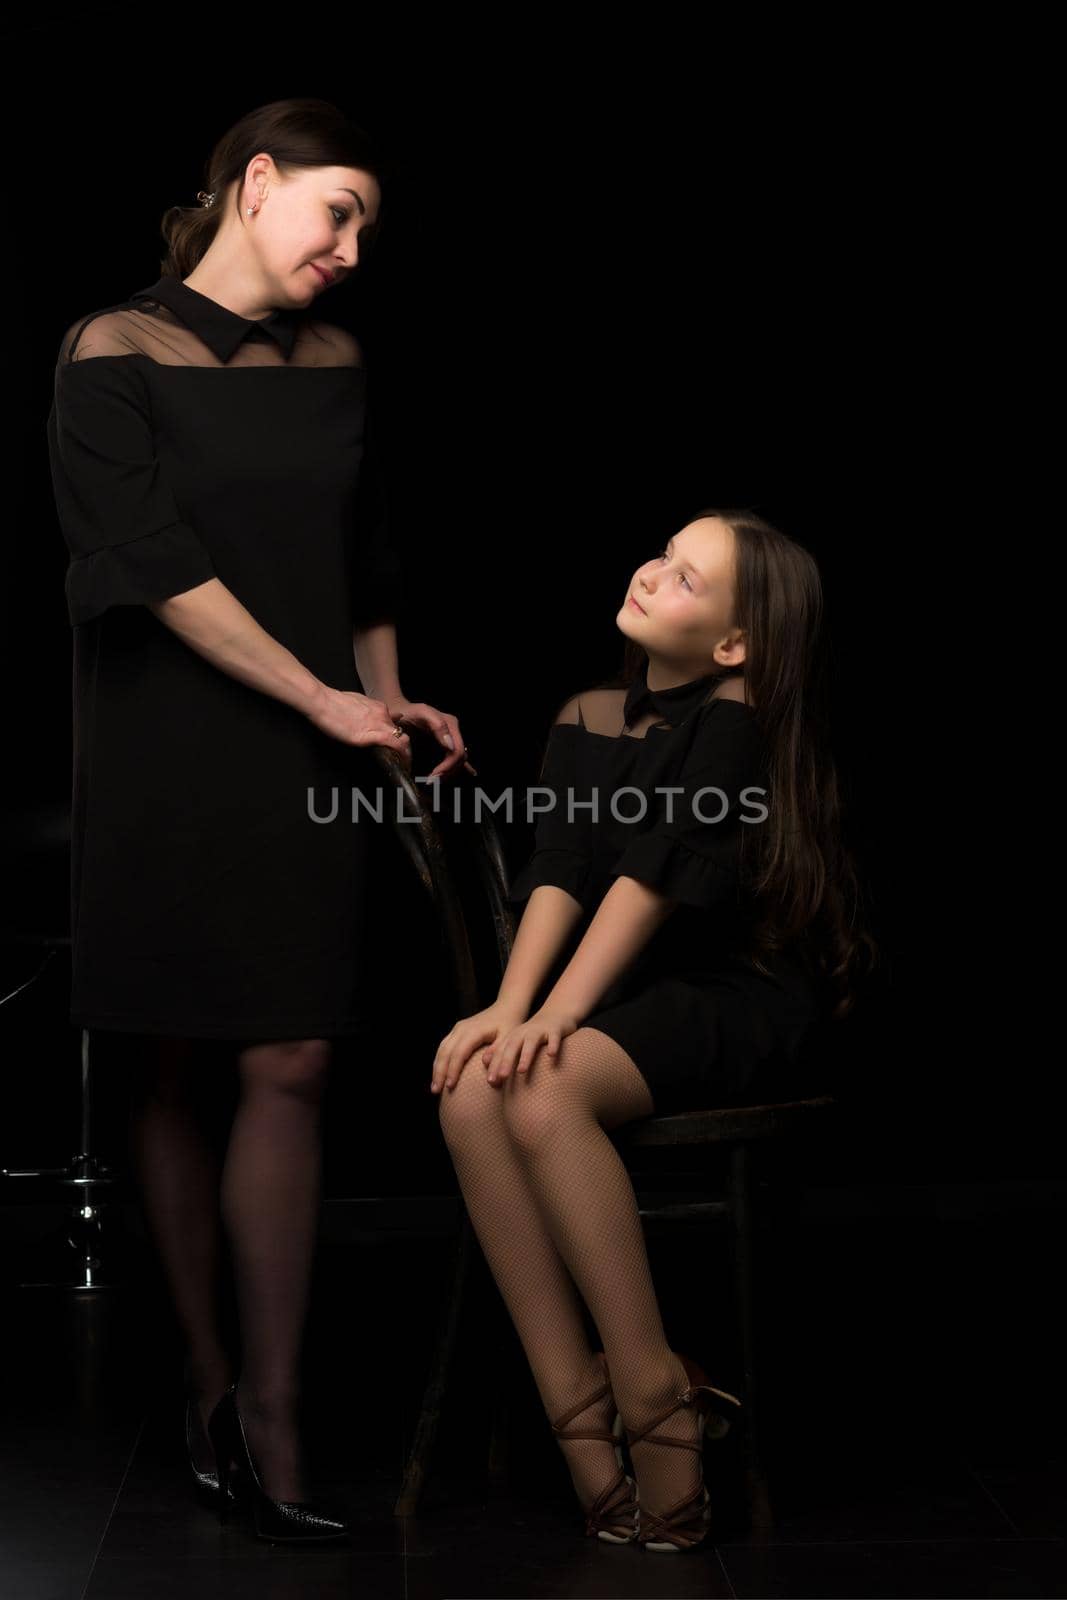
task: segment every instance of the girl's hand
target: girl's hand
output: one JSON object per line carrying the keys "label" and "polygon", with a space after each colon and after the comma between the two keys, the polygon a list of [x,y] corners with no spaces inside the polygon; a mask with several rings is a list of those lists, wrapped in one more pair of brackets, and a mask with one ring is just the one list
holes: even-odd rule
{"label": "girl's hand", "polygon": [[576,1031],[580,1023],[577,1018],[554,1009],[543,1007],[526,1021],[514,1027],[491,1048],[481,1052],[488,1071],[488,1081],[493,1084],[507,1078],[515,1066],[518,1073],[527,1074],[542,1044],[546,1044],[549,1060],[555,1062],[563,1038]]}
{"label": "girl's hand", "polygon": [[466,770],[476,777],[476,770],[465,760],[466,748],[455,716],[441,712],[423,702],[412,702],[400,695],[385,701],[390,716],[410,726],[423,728],[432,733],[450,752],[427,776],[427,781],[445,775],[461,762]]}
{"label": "girl's hand", "polygon": [[523,1013],[512,1007],[497,1002],[468,1018],[460,1019],[440,1043],[433,1064],[430,1092],[438,1093],[442,1087],[452,1089],[471,1055],[479,1046],[493,1041],[513,1028],[523,1020]]}

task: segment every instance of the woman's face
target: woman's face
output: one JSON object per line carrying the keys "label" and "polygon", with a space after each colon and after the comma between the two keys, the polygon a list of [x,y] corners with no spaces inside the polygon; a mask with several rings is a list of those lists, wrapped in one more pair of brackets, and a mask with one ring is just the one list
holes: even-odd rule
{"label": "woman's face", "polygon": [[743,633],[733,625],[735,540],[730,526],[717,517],[700,518],[680,529],[663,550],[635,571],[616,619],[621,630],[644,648],[652,661],[701,674],[717,667],[738,666],[744,659]]}
{"label": "woman's face", "polygon": [[[251,236],[276,304],[307,305],[332,285],[348,277],[359,265],[361,238],[376,224],[381,191],[373,175],[356,168],[326,167],[300,170],[283,180],[273,167],[257,169],[258,158],[250,165],[246,179],[245,221],[254,225]],[[267,192],[254,216],[247,217],[247,206],[255,204],[264,188]]]}

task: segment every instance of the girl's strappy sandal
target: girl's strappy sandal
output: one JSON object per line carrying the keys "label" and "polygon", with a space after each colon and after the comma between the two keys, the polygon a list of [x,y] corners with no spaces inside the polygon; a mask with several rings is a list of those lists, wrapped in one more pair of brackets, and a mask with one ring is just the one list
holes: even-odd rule
{"label": "girl's strappy sandal", "polygon": [[[608,1441],[614,1443],[618,1473],[587,1510],[585,1532],[587,1536],[596,1535],[605,1542],[623,1544],[636,1542],[639,1530],[638,1512],[634,1480],[623,1470],[621,1440],[624,1430],[621,1418],[617,1411],[612,1429],[567,1429],[566,1425],[598,1400],[612,1392],[604,1352],[596,1352],[605,1380],[596,1392],[551,1423],[552,1431],[559,1439],[584,1439]],[[623,1535],[615,1530],[632,1523],[632,1530]]]}
{"label": "girl's strappy sandal", "polygon": [[[709,1384],[706,1375],[698,1365],[687,1357],[679,1356],[689,1380],[687,1388],[674,1403],[639,1432],[626,1431],[629,1447],[644,1440],[667,1446],[694,1450],[702,1456],[705,1431],[716,1438],[728,1431],[732,1418],[741,1407],[739,1398]],[[702,1471],[699,1489],[658,1515],[638,1503],[639,1540],[646,1550],[675,1553],[697,1547],[704,1539],[710,1526],[710,1502]],[[685,1440],[653,1431],[683,1406],[695,1406],[699,1413],[698,1441]]]}

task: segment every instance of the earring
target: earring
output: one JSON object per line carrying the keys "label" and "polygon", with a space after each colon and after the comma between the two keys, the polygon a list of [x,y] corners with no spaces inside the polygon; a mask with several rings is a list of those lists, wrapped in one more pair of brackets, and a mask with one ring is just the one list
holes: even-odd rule
{"label": "earring", "polygon": [[250,215],[254,214],[256,207],[252,206],[247,209],[247,214]]}

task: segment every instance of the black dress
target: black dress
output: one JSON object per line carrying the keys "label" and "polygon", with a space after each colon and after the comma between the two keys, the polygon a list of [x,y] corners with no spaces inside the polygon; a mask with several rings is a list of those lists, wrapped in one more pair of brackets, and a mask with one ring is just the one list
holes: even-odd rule
{"label": "black dress", "polygon": [[57,513],[71,556],[65,591],[73,630],[72,1023],[129,1032],[229,1039],[327,1037],[359,1031],[370,1005],[360,979],[369,819],[356,826],[314,821],[331,786],[376,785],[374,750],[344,744],[321,733],[297,710],[218,669],[170,630],[146,606],[218,577],[266,630],[327,686],[362,692],[353,654],[353,626],[395,616],[402,594],[402,568],[388,534],[380,455],[366,435],[366,376],[357,342],[343,330],[298,311],[276,310],[263,320],[246,320],[175,278],[165,277],[118,305],[93,312],[68,328],[61,343],[47,430]]}
{"label": "black dress", "polygon": [[[540,883],[565,889],[583,906],[583,919],[534,1000],[540,1006],[617,876],[625,875],[651,886],[679,904],[581,1024],[607,1033],[629,1054],[646,1080],[659,1114],[741,1102],[755,1094],[782,1092],[800,1059],[801,1046],[823,1011],[822,995],[807,954],[798,947],[767,962],[773,976],[763,976],[742,959],[751,910],[740,890],[742,829],[758,825],[766,792],[765,745],[752,708],[722,697],[705,704],[715,675],[659,691],[649,691],[646,671],[626,691],[598,689],[573,699],[550,730],[540,782],[556,803],[537,820],[535,852],[512,884],[511,900],[523,902]],[[644,734],[625,732],[652,714]],[[596,794],[597,812],[584,805]],[[575,805],[568,817],[568,789]]]}

